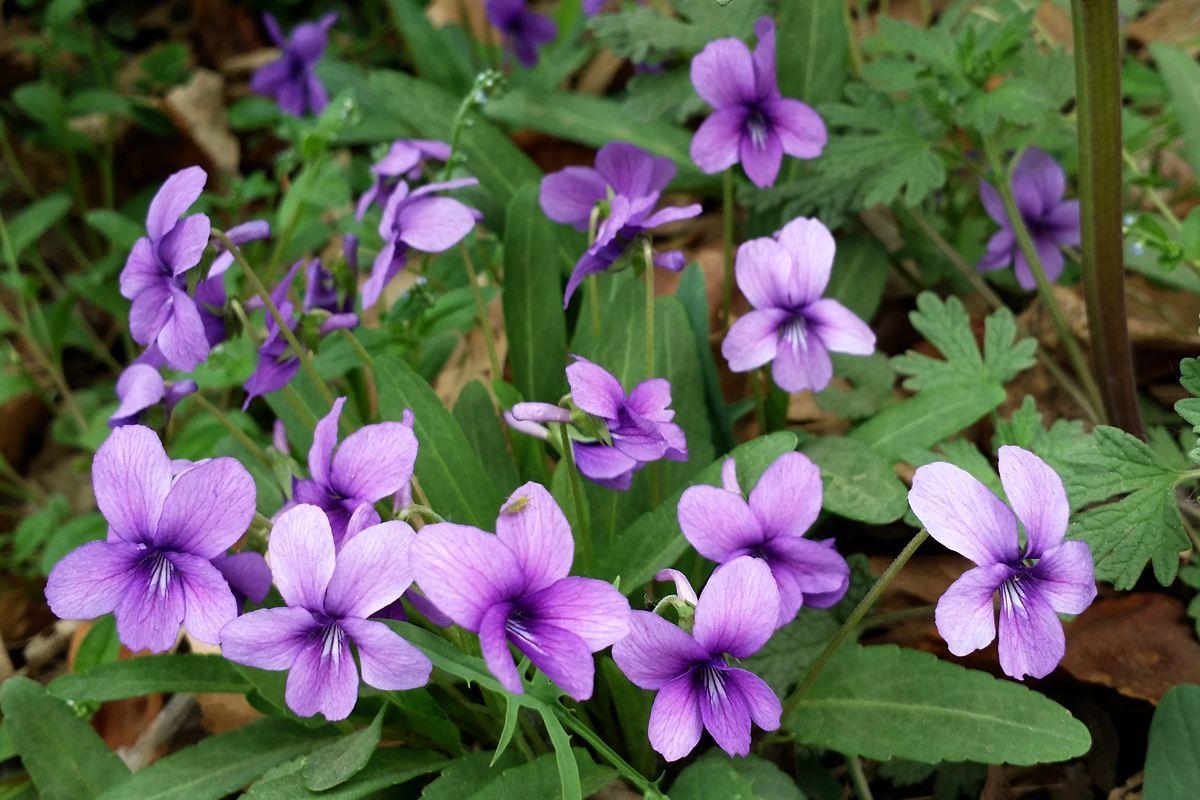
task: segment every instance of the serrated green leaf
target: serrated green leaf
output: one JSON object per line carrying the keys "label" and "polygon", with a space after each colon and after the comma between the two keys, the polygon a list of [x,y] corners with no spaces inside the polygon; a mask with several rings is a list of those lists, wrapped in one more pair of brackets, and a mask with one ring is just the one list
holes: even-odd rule
{"label": "serrated green leaf", "polygon": [[831,354],[835,377],[846,380],[852,385],[848,390],[835,382],[814,396],[818,406],[823,410],[833,412],[846,419],[859,420],[872,416],[882,410],[893,398],[893,389],[895,374],[886,355],[877,352],[867,356],[855,356],[835,353]]}
{"label": "serrated green leaf", "polygon": [[84,671],[65,674],[55,679],[48,687],[50,692],[57,697],[74,702],[104,702],[156,693],[191,692],[219,692],[242,693],[250,690],[251,685],[231,663],[219,655],[191,654],[161,654],[101,664]]}
{"label": "serrated green leaf", "polygon": [[874,524],[886,524],[900,518],[907,509],[907,490],[893,470],[890,462],[871,448],[855,440],[836,436],[822,436],[800,448],[819,466],[824,489],[822,509],[847,518]]}
{"label": "serrated green leaf", "polygon": [[1073,518],[1069,530],[1069,538],[1083,539],[1089,544],[1096,567],[1096,579],[1112,582],[1119,589],[1131,589],[1149,561],[1159,582],[1168,586],[1174,579],[1179,567],[1179,552],[1187,548],[1188,542],[1175,496],[1175,488],[1183,479],[1183,474],[1165,463],[1145,442],[1117,428],[1098,425],[1087,441],[1069,453],[1064,481],[1072,508],[1081,509]]}
{"label": "serrated green leaf", "polygon": [[937,659],[931,654],[889,645],[865,647],[854,645],[841,649],[830,661],[784,725],[803,743],[878,760],[897,757],[929,763],[951,760],[1024,765],[1066,760],[1086,753],[1092,743],[1087,728],[1061,706],[1022,685]]}
{"label": "serrated green leaf", "polygon": [[711,40],[728,37],[745,39],[752,34],[754,21],[764,12],[765,4],[759,0],[741,0],[721,6],[708,0],[677,0],[673,4],[680,17],[668,16],[651,6],[629,6],[618,12],[599,15],[591,20],[590,26],[597,39],[616,54],[637,63],[659,62],[681,54],[690,55],[698,52]]}
{"label": "serrated green leaf", "polygon": [[266,718],[229,732],[211,736],[157,761],[104,793],[103,800],[218,800],[237,790],[275,766],[305,753],[328,740],[325,732],[319,733],[284,720]]}
{"label": "serrated green leaf", "polygon": [[824,172],[834,178],[852,178],[864,175],[870,175],[863,183],[861,204],[863,208],[899,200],[910,206],[919,205],[930,193],[944,185],[946,177],[944,166],[928,141],[916,135],[901,130],[871,135],[848,134],[831,142],[824,153],[826,160]]}
{"label": "serrated green leaf", "polygon": [[1014,411],[1008,420],[1002,420],[997,423],[993,446],[998,450],[1002,445],[1015,445],[1036,453],[1061,474],[1066,470],[1066,459],[1074,449],[1087,442],[1081,421],[1058,419],[1048,428],[1044,426],[1042,417],[1032,396],[1026,396],[1018,409]]}
{"label": "serrated green leaf", "polygon": [[805,800],[805,796],[788,775],[772,762],[754,755],[732,759],[714,749],[682,770],[671,785],[670,796],[673,800]]}
{"label": "serrated green leaf", "polygon": [[954,297],[942,300],[930,292],[924,292],[917,299],[918,309],[909,315],[913,325],[945,358],[937,359],[912,351],[892,359],[892,366],[900,373],[908,376],[902,385],[915,391],[948,383],[977,380],[1004,385],[1020,372],[1033,364],[1036,340],[1029,338],[1018,341],[1015,319],[1009,309],[999,309],[986,318],[984,328],[984,349],[982,354],[976,343],[970,320],[961,301]]}
{"label": "serrated green leaf", "polygon": [[1190,800],[1200,795],[1200,727],[1196,724],[1200,718],[1200,685],[1177,685],[1168,690],[1159,703],[1150,725],[1143,789],[1143,800]]}
{"label": "serrated green leaf", "polygon": [[0,684],[0,704],[4,717],[4,728],[40,794],[46,800],[91,800],[130,776],[129,770],[116,754],[112,752],[88,723],[77,716],[65,702],[49,695],[41,685],[23,676],[12,676]]}

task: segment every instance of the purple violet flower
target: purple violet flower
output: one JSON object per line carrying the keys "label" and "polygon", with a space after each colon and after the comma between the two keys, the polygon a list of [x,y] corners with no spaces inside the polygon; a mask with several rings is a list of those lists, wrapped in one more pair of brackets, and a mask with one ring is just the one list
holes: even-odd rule
{"label": "purple violet flower", "polygon": [[131,650],[165,651],[174,645],[181,623],[194,638],[216,644],[222,627],[237,615],[237,605],[227,582],[213,562],[246,532],[255,510],[255,486],[250,474],[233,458],[217,458],[184,468],[177,476],[155,431],[142,426],[128,425],[114,430],[95,455],[92,472],[97,505],[110,526],[109,540],[89,542],[64,556],[51,571],[45,593],[53,613],[63,619],[90,619],[114,612],[119,638]]}
{"label": "purple violet flower", "polygon": [[601,367],[577,355],[574,361],[566,370],[572,401],[580,409],[606,424],[612,444],[575,442],[574,455],[580,472],[599,485],[625,490],[629,488],[633,472],[650,462],[665,458],[675,461],[686,461],[689,456],[684,431],[673,421],[674,411],[669,408],[671,401],[671,385],[666,379],[655,378],[640,382],[627,396],[616,378]]}
{"label": "purple violet flower", "polygon": [[477,179],[467,178],[423,186],[410,192],[407,182],[399,181],[391,192],[379,224],[379,233],[384,243],[373,263],[371,274],[362,287],[363,308],[370,308],[378,302],[385,288],[404,266],[409,248],[430,253],[440,253],[455,245],[469,234],[479,217],[478,212],[455,199],[434,194],[435,192],[477,185]]}
{"label": "purple violet flower", "polygon": [[690,486],[681,496],[677,510],[679,525],[690,544],[704,557],[721,564],[749,555],[763,561],[769,567],[780,595],[778,626],[787,625],[804,605],[825,609],[840,601],[849,586],[849,565],[835,548],[833,540],[817,541],[803,537],[820,513],[823,495],[820,471],[804,454],[793,452],[782,455],[765,470],[746,501],[737,482],[735,461],[727,458],[722,469],[723,488],[703,485]]}
{"label": "purple violet flower", "polygon": [[692,140],[690,156],[702,171],[713,175],[740,161],[748,177],[760,188],[774,185],[784,153],[803,159],[812,159],[820,155],[827,141],[827,132],[821,117],[806,103],[781,96],[776,77],[776,49],[774,20],[764,16],[757,21],[755,27],[758,43],[753,55],[742,41],[732,38],[720,39],[709,43],[691,62],[691,80],[697,94],[714,108],[714,112],[703,122]]}
{"label": "purple violet flower", "polygon": [[116,384],[116,393],[120,403],[108,420],[109,427],[114,428],[136,423],[143,412],[162,402],[168,415],[179,400],[197,390],[197,384],[190,379],[167,384],[157,368],[145,363],[134,362],[123,370]]}
{"label": "purple violet flower", "polygon": [[392,421],[363,426],[338,444],[338,424],[346,398],[340,397],[335,400],[330,411],[316,426],[308,456],[310,479],[293,479],[294,502],[315,505],[327,513],[336,545],[340,548],[349,540],[348,525],[352,516],[360,506],[372,506],[377,502],[396,493],[411,480],[417,453],[417,441],[410,416],[408,423]]}
{"label": "purple violet flower", "polygon": [[[259,357],[255,370],[242,386],[247,393],[243,406],[244,411],[256,397],[278,391],[288,384],[298,371],[300,364],[299,356],[292,351],[273,315],[267,312],[265,320],[266,336],[258,351]],[[293,304],[288,298],[290,287],[303,262],[296,262],[277,286],[271,293],[272,300],[288,324],[289,329],[294,330],[298,320]],[[254,307],[247,302],[248,309]]]}
{"label": "purple violet flower", "polygon": [[[241,246],[250,242],[264,240],[270,237],[271,231],[269,222],[262,220],[252,220],[233,227],[224,233],[234,245]],[[216,241],[216,247],[218,254],[211,264],[208,275],[210,279],[226,272],[235,260],[232,252],[225,249],[222,242]]]}
{"label": "purple violet flower", "polygon": [[[540,187],[539,200],[544,213],[554,221],[571,225],[581,231],[588,231],[598,206],[603,213],[597,219],[596,239],[579,259],[568,281],[564,295],[564,308],[584,277],[605,271],[617,261],[641,234],[668,223],[697,216],[702,210],[699,204],[655,210],[661,194],[675,174],[676,168],[669,158],[653,156],[637,146],[623,142],[609,142],[598,151],[594,167],[569,167],[544,177]],[[678,271],[684,266],[683,253],[673,251],[655,255],[655,266]]]}
{"label": "purple violet flower", "polygon": [[248,550],[219,555],[211,561],[213,566],[217,568],[230,586],[238,608],[242,608],[247,600],[259,605],[265,600],[272,582],[272,575],[264,557],[261,553]]}
{"label": "purple violet flower", "polygon": [[319,332],[323,336],[336,329],[351,329],[358,326],[358,318],[354,311],[354,294],[349,294],[343,299],[339,301],[335,277],[330,271],[324,268],[320,259],[312,259],[306,267],[306,284],[302,307],[305,312],[323,311],[330,315],[323,320]]}
{"label": "purple violet flower", "polygon": [[356,219],[361,221],[372,204],[378,205],[382,209],[386,208],[392,192],[402,180],[417,181],[422,177],[421,165],[428,160],[447,162],[451,155],[451,148],[448,143],[436,140],[394,140],[383,158],[370,168],[375,177],[375,182],[359,199],[356,209]]}
{"label": "purple violet flower", "polygon": [[[670,409],[671,387],[667,380],[659,378],[642,381],[627,396],[616,378],[601,367],[579,356],[573,356],[577,360],[566,369],[573,404],[604,426],[603,437],[609,441],[572,441],[574,459],[581,474],[601,486],[622,491],[630,489],[633,474],[648,463],[664,458],[685,462],[688,457],[686,438],[682,429],[673,422],[674,411]],[[542,423],[571,423],[572,415],[568,409],[546,403],[524,402],[515,404],[504,416],[507,423],[519,432],[546,440],[550,433]]]}
{"label": "purple violet flower", "polygon": [[317,507],[299,504],[278,516],[267,547],[275,582],[287,606],[252,611],[230,622],[221,632],[220,642],[224,656],[237,663],[268,670],[289,670],[284,698],[291,710],[302,717],[322,713],[329,722],[347,718],[355,706],[360,678],[349,644],[356,645],[364,683],[383,691],[406,690],[426,685],[433,666],[426,656],[383,623],[369,620],[375,612],[396,600],[413,581],[409,553],[415,534],[405,522],[390,521],[363,530],[337,551],[326,515]]}
{"label": "purple violet flower", "polygon": [[151,202],[146,221],[147,236],[137,239],[120,275],[121,295],[132,301],[130,312],[130,330],[135,341],[146,346],[156,345],[168,364],[181,371],[191,371],[206,358],[210,349],[199,310],[187,290],[187,272],[198,264],[209,240],[210,220],[205,214],[182,215],[199,198],[208,177],[202,168],[194,166],[173,174],[163,184]]}
{"label": "purple violet flower", "polygon": [[337,13],[326,14],[317,21],[301,23],[292,30],[290,37],[286,37],[272,13],[264,13],[263,21],[270,38],[282,51],[281,57],[257,70],[250,80],[251,91],[273,97],[283,111],[294,116],[303,116],[308,113],[319,114],[329,103],[328,93],[314,71],[327,45],[327,33],[337,19]]}
{"label": "purple violet flower", "polygon": [[500,33],[508,49],[513,52],[524,67],[533,67],[538,61],[538,48],[542,45],[554,40],[557,34],[557,27],[553,21],[542,15],[529,10],[525,0],[485,0],[486,13],[490,22]]}
{"label": "purple violet flower", "polygon": [[[1064,264],[1062,246],[1078,246],[1081,240],[1079,200],[1063,201],[1066,185],[1065,172],[1050,155],[1037,147],[1029,147],[1022,154],[1013,171],[1011,186],[1016,206],[1029,233],[1048,281],[1052,283],[1061,275]],[[986,182],[980,181],[980,198],[988,214],[1001,227],[987,242],[986,251],[976,266],[979,271],[990,271],[1015,265],[1015,273],[1020,286],[1028,290],[1036,289],[1036,281],[1025,257],[1019,246],[1002,200],[996,189]]]}
{"label": "purple violet flower", "polygon": [[522,681],[510,648],[511,643],[563,691],[580,702],[592,695],[594,676],[593,654],[621,639],[627,633],[630,613],[627,599],[607,582],[569,575],[575,549],[572,534],[564,514],[544,487],[532,482],[517,488],[500,510],[494,535],[472,527],[448,523],[425,525],[413,546],[413,567],[420,590],[455,623],[479,635],[483,656],[490,671],[510,693],[523,693]]}
{"label": "purple violet flower", "polygon": [[[1058,613],[1075,614],[1083,612],[1097,595],[1090,547],[1084,541],[1064,541],[1071,510],[1060,477],[1037,455],[1013,445],[999,449],[999,473],[1009,506],[967,471],[941,461],[917,468],[908,498],[912,509],[934,539],[977,564],[955,581],[937,603],[935,623],[952,654],[961,656],[989,645],[997,635],[993,597],[999,591],[999,661],[1004,673],[1016,679],[1045,677],[1057,666],[1065,652],[1065,636]],[[1026,532],[1025,545],[1020,544],[1019,528]]]}
{"label": "purple violet flower", "polygon": [[776,384],[787,392],[824,390],[833,376],[829,351],[865,355],[874,351],[875,335],[867,325],[838,301],[823,297],[834,261],[835,243],[828,229],[817,219],[798,218],[788,223],[775,237],[750,240],[739,247],[736,260],[736,281],[754,309],[733,323],[721,347],[732,372],[747,372],[772,361],[772,374]]}
{"label": "purple violet flower", "polygon": [[612,656],[623,673],[638,687],[657,692],[650,714],[648,733],[650,745],[668,761],[680,760],[694,749],[704,728],[729,756],[749,754],[751,722],[768,732],[779,728],[782,709],[779,699],[765,682],[750,671],[729,665],[726,654],[741,660],[752,655],[774,634],[780,596],[765,562],[742,556],[716,568],[698,599],[691,635],[653,612],[633,611],[629,634],[613,646]]}

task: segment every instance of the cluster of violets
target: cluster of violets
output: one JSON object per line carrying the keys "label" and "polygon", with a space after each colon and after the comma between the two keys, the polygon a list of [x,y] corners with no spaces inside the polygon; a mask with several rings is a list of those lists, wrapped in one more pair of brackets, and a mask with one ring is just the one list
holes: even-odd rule
{"label": "cluster of violets", "polygon": [[[678,504],[679,529],[699,553],[717,564],[699,598],[682,572],[666,568],[656,576],[677,586],[653,611],[631,610],[627,599],[607,582],[570,575],[576,544],[565,516],[543,485],[521,485],[499,509],[494,533],[445,521],[416,530],[400,519],[382,520],[377,503],[395,494],[406,504],[417,448],[411,420],[365,426],[337,443],[341,400],[314,433],[307,479],[297,481],[293,499],[274,518],[264,558],[245,539],[256,505],[253,478],[230,457],[192,462],[170,460],[153,430],[132,424],[114,431],[94,457],[93,480],[98,505],[110,526],[107,540],[84,544],[55,565],[45,591],[52,609],[59,617],[89,619],[113,612],[121,641],[131,648],[159,652],[175,647],[181,625],[195,640],[217,644],[232,661],[268,670],[288,670],[285,699],[295,713],[343,720],[355,707],[360,680],[379,690],[403,690],[425,685],[432,669],[428,658],[381,619],[404,619],[403,597],[434,625],[456,625],[478,635],[485,665],[509,692],[522,693],[524,684],[510,645],[568,695],[583,702],[594,690],[594,654],[610,646],[617,665],[637,686],[657,692],[649,723],[650,744],[669,761],[684,757],[695,747],[704,729],[730,755],[748,754],[752,724],[769,731],[780,724],[781,702],[763,680],[735,663],[754,654],[804,607],[827,608],[847,591],[850,569],[831,542],[805,538],[822,507],[820,470],[801,453],[785,453],[766,469],[747,498],[742,495],[733,459],[725,461],[721,487],[698,485],[685,490]],[[1000,451],[1000,472],[1012,509],[969,474],[945,462],[918,469],[909,501],[934,538],[975,562],[939,601],[936,622],[951,651],[960,655],[988,645],[996,635],[993,595],[1000,596],[1000,664],[1012,677],[1044,676],[1062,659],[1064,643],[1058,613],[1080,613],[1096,595],[1088,545],[1063,539],[1069,511],[1060,479],[1040,458],[1017,447]],[[283,603],[238,614],[245,600],[261,605],[273,583]]]}
{"label": "cluster of violets", "polygon": [[[226,248],[269,238],[268,223],[252,220],[215,237],[208,216],[190,212],[208,177],[194,166],[169,177],[151,202],[145,228],[119,277],[134,339],[146,349],[118,380],[114,431],[96,453],[92,474],[97,503],[109,526],[108,537],[71,551],[53,568],[45,591],[54,614],[75,620],[114,614],[120,640],[133,650],[169,651],[183,630],[240,664],[287,672],[286,701],[295,714],[341,720],[353,712],[361,682],[384,691],[422,687],[432,674],[430,659],[386,622],[418,613],[432,624],[476,633],[485,665],[508,692],[522,693],[525,679],[512,648],[574,700],[587,700],[594,690],[594,654],[606,649],[633,684],[656,693],[649,722],[650,744],[668,761],[687,756],[705,731],[730,755],[748,754],[752,728],[778,729],[782,704],[767,683],[740,665],[804,608],[829,608],[847,592],[851,569],[832,541],[805,537],[821,513],[823,494],[819,467],[797,451],[781,455],[744,494],[733,458],[723,464],[720,486],[692,485],[680,497],[676,515],[682,536],[714,566],[699,596],[686,576],[666,565],[656,578],[676,586],[653,610],[635,610],[611,583],[571,575],[576,541],[566,517],[544,486],[527,482],[499,508],[493,532],[447,521],[410,527],[417,438],[411,413],[339,436],[344,397],[315,425],[305,478],[296,478],[264,541],[248,533],[257,508],[253,478],[233,459],[171,460],[155,431],[136,422],[153,405],[172,406],[197,388],[188,378],[167,383],[162,368],[189,373],[226,337],[224,276],[236,259]],[[953,654],[964,655],[997,639],[995,597],[999,597],[999,661],[1004,672],[1017,679],[1048,675],[1065,653],[1060,613],[1079,614],[1096,596],[1089,546],[1064,539],[1070,512],[1062,482],[1046,462],[1020,447],[1002,447],[998,468],[1007,502],[957,466],[937,462],[917,469],[909,498],[913,510],[935,540],[974,562],[937,604],[936,625]],[[286,386],[300,365],[285,333],[315,315],[321,335],[358,326],[355,285],[365,310],[378,303],[413,251],[439,253],[465,240],[482,215],[444,192],[475,185],[472,178],[426,182],[428,165],[450,163],[451,147],[442,141],[400,140],[372,167],[373,183],[357,202],[356,218],[378,213],[379,246],[369,273],[359,282],[357,238],[344,240],[346,281],[314,259],[296,262],[273,288],[257,369],[246,383],[247,401]],[[774,381],[788,392],[825,389],[832,377],[831,353],[870,354],[876,339],[867,324],[826,294],[836,247],[828,228],[815,219],[797,218],[772,236],[744,242],[736,252],[736,282],[752,308],[731,326],[720,349],[733,371],[770,367]],[[813,109],[778,92],[774,24],[762,18],[754,52],[734,38],[712,42],[691,62],[694,88],[714,109],[692,140],[692,159],[710,174],[739,164],[758,187],[774,184],[784,154],[814,159],[827,142],[824,124]],[[565,370],[570,393],[558,403],[519,402],[504,416],[512,428],[566,448],[581,474],[606,489],[628,490],[637,471],[660,459],[687,461],[688,442],[673,416],[670,382],[653,376],[627,391],[604,367],[577,356]],[[601,147],[593,167],[569,167],[544,178],[539,201],[548,218],[589,233],[589,244],[566,284],[565,305],[586,277],[626,265],[641,244],[644,268],[682,269],[682,253],[652,251],[652,230],[700,214],[700,205],[659,207],[676,166],[628,143]],[[1078,241],[1078,204],[1064,201],[1065,176],[1049,156],[1031,147],[1017,163],[1010,188],[1050,280],[1062,270],[1061,247]],[[283,54],[255,74],[251,85],[294,115],[319,113],[329,98],[315,71],[336,15],[297,26],[287,38],[268,13],[266,28]],[[488,16],[520,63],[531,66],[556,27],[520,0],[486,0]],[[1034,281],[997,191],[984,183],[982,202],[999,225],[979,269],[1013,265],[1023,287]],[[207,273],[188,284],[210,244],[215,249]],[[302,271],[306,288],[296,302],[291,288]],[[603,0],[585,0],[587,14],[599,13]],[[276,449],[286,452],[288,443],[276,426]]]}

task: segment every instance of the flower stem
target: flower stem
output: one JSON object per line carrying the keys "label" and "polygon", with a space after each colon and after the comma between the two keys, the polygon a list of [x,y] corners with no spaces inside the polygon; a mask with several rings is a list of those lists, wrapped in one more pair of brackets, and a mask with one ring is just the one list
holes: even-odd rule
{"label": "flower stem", "polygon": [[590,569],[592,565],[592,542],[590,532],[590,527],[587,517],[587,509],[584,499],[582,481],[574,460],[573,451],[567,424],[559,424],[559,430],[562,452],[562,457],[565,463],[571,487],[576,523],[579,528],[578,545],[580,560],[585,567]]}
{"label": "flower stem", "polygon": [[655,321],[654,306],[655,302],[654,273],[653,255],[651,241],[647,238],[643,238],[643,252],[645,263],[645,303],[646,325],[646,358],[647,370],[646,379],[654,378]]}
{"label": "flower stem", "polygon": [[485,304],[477,274],[470,256],[468,248],[464,242],[460,249],[467,272],[473,295],[477,314],[484,338],[489,361],[492,371],[493,380],[502,379],[503,375],[497,350],[488,318]]}
{"label": "flower stem", "polygon": [[[901,208],[922,232],[993,309],[1007,308],[1006,304],[981,276],[963,257],[931,224],[916,208]],[[1101,420],[1099,407],[1092,406],[1092,400],[1074,378],[1067,374],[1040,344],[1034,355],[1050,373],[1053,378],[1069,393],[1091,421],[1095,424],[1099,424]]]}
{"label": "flower stem", "polygon": [[237,245],[232,242],[223,231],[214,230],[213,235],[218,238],[233,256],[250,282],[253,289],[261,298],[268,312],[274,319],[281,333],[297,356],[303,368],[313,382],[325,402],[332,407],[334,396],[316,369],[311,353],[299,342],[290,326],[271,297],[270,293]]}
{"label": "flower stem", "polygon": [[31,327],[29,311],[26,304],[22,277],[3,216],[0,214],[0,245],[3,251],[3,258],[12,274],[16,313],[13,321],[17,331],[24,340],[30,353],[49,376],[59,393],[63,404],[75,423],[81,435],[85,435],[88,428],[87,421],[80,408],[59,365],[54,363],[42,349]]}
{"label": "flower stem", "polygon": [[256,443],[248,434],[239,427],[220,409],[199,392],[195,392],[189,396],[193,401],[199,405],[219,422],[246,449],[263,465],[271,479],[274,483],[274,472],[273,465],[265,450]]}
{"label": "flower stem", "polygon": [[873,796],[869,787],[869,783],[863,769],[861,759],[856,755],[846,753],[845,758],[852,785],[856,796],[860,800],[873,800]]}
{"label": "flower stem", "polygon": [[585,741],[602,757],[614,767],[642,793],[648,798],[659,798],[663,796],[654,784],[628,763],[593,730],[566,709],[559,706],[555,708],[556,714],[566,727],[578,735]]}
{"label": "flower stem", "polygon": [[344,328],[339,330],[342,336],[350,345],[355,352],[362,364],[362,371],[366,387],[369,415],[372,419],[377,415],[378,405],[378,391],[373,371],[374,363],[373,358],[351,330]]}
{"label": "flower stem", "polygon": [[1060,341],[1066,350],[1071,365],[1095,409],[1105,408],[1095,377],[1079,344],[1072,332],[1054,295],[1027,227],[1015,202],[1011,186],[1011,176],[1002,166],[997,151],[989,139],[984,137],[983,145],[1008,218],[1020,248],[1033,274],[1040,298],[1050,315]]}
{"label": "flower stem", "polygon": [[1076,68],[1076,108],[1079,162],[1083,280],[1095,374],[1104,376],[1101,399],[1108,421],[1137,436],[1145,436],[1139,409],[1125,306],[1122,225],[1122,140],[1121,136],[1120,37],[1117,0],[1071,0]]}
{"label": "flower stem", "polygon": [[722,292],[721,325],[724,330],[728,328],[731,315],[732,297],[734,278],[734,198],[733,167],[726,169],[723,175],[723,243],[724,247],[723,258],[723,283]]}
{"label": "flower stem", "polygon": [[928,537],[928,532],[923,528],[918,531],[881,575],[843,623],[811,665],[801,683],[784,702],[781,718],[785,720],[794,712],[803,698],[815,682],[821,671],[851,633],[855,631],[867,613],[875,604],[886,589],[920,546]]}

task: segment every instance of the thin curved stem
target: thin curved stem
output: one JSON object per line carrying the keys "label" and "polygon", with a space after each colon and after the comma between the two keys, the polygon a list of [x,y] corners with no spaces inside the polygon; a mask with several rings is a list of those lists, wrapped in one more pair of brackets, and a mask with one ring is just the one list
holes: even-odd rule
{"label": "thin curved stem", "polygon": [[592,568],[593,543],[591,537],[590,526],[587,516],[588,510],[584,500],[581,478],[574,460],[573,450],[567,424],[559,424],[559,430],[563,460],[567,471],[572,493],[572,498],[579,534],[577,543],[581,563],[587,568]]}
{"label": "thin curved stem", "polygon": [[325,402],[332,406],[334,399],[334,395],[321,377],[314,364],[311,353],[300,343],[289,324],[272,298],[270,293],[237,245],[232,242],[223,231],[213,230],[213,234],[234,257],[256,293],[262,300],[267,311],[274,319],[281,333],[297,356],[303,368],[315,385]]}
{"label": "thin curved stem", "polygon": [[246,449],[264,466],[267,474],[270,478],[282,492],[282,489],[275,480],[274,466],[265,450],[256,443],[246,432],[242,430],[220,409],[199,392],[195,392],[189,396],[193,401],[199,405],[223,426]]}
{"label": "thin curved stem", "polygon": [[851,781],[856,797],[860,800],[873,800],[873,796],[869,787],[869,783],[863,769],[861,760],[857,755],[847,754],[845,757]]}
{"label": "thin curved stem", "polygon": [[[963,257],[931,224],[916,208],[903,208],[914,223],[955,268],[975,289],[994,310],[1008,307],[1001,298]],[[1040,344],[1034,355],[1050,373],[1053,378],[1071,395],[1093,424],[1101,423],[1100,408],[1093,405],[1092,400],[1074,378],[1061,368]]]}
{"label": "thin curved stem", "polygon": [[1001,164],[999,156],[990,140],[985,137],[983,143],[1006,213],[1018,244],[1034,277],[1039,295],[1050,316],[1073,369],[1095,408],[1104,409],[1104,403],[1094,375],[1086,357],[1072,332],[1054,295],[1028,229],[1013,196],[1010,176]]}
{"label": "thin curved stem", "polygon": [[650,240],[647,238],[643,240],[643,254],[645,262],[645,303],[646,325],[646,346],[647,380],[654,377],[655,358],[654,354],[655,344],[655,318],[654,311],[655,299],[653,251]]}
{"label": "thin curved stem", "polygon": [[734,191],[732,167],[726,169],[723,175],[723,281],[722,291],[721,322],[722,328],[727,328],[730,323],[734,277]]}
{"label": "thin curved stem", "polygon": [[918,531],[876,581],[829,641],[810,667],[801,683],[783,703],[781,719],[785,720],[797,707],[816,680],[823,668],[844,642],[858,627],[867,613],[875,604],[886,589],[928,536],[927,530],[923,528]]}
{"label": "thin curved stem", "polygon": [[86,435],[88,428],[87,421],[80,408],[59,365],[55,364],[43,350],[34,333],[30,323],[30,315],[25,299],[20,270],[3,217],[0,214],[0,245],[3,251],[3,257],[15,281],[13,294],[17,310],[14,322],[18,332],[25,341],[28,349],[35,361],[39,362],[48,375],[60,394],[62,402],[78,428],[81,435]]}
{"label": "thin curved stem", "polygon": [[473,295],[477,314],[484,338],[493,380],[502,379],[503,375],[497,349],[487,315],[486,307],[475,269],[467,247],[465,243],[461,245],[461,252],[467,272]]}

